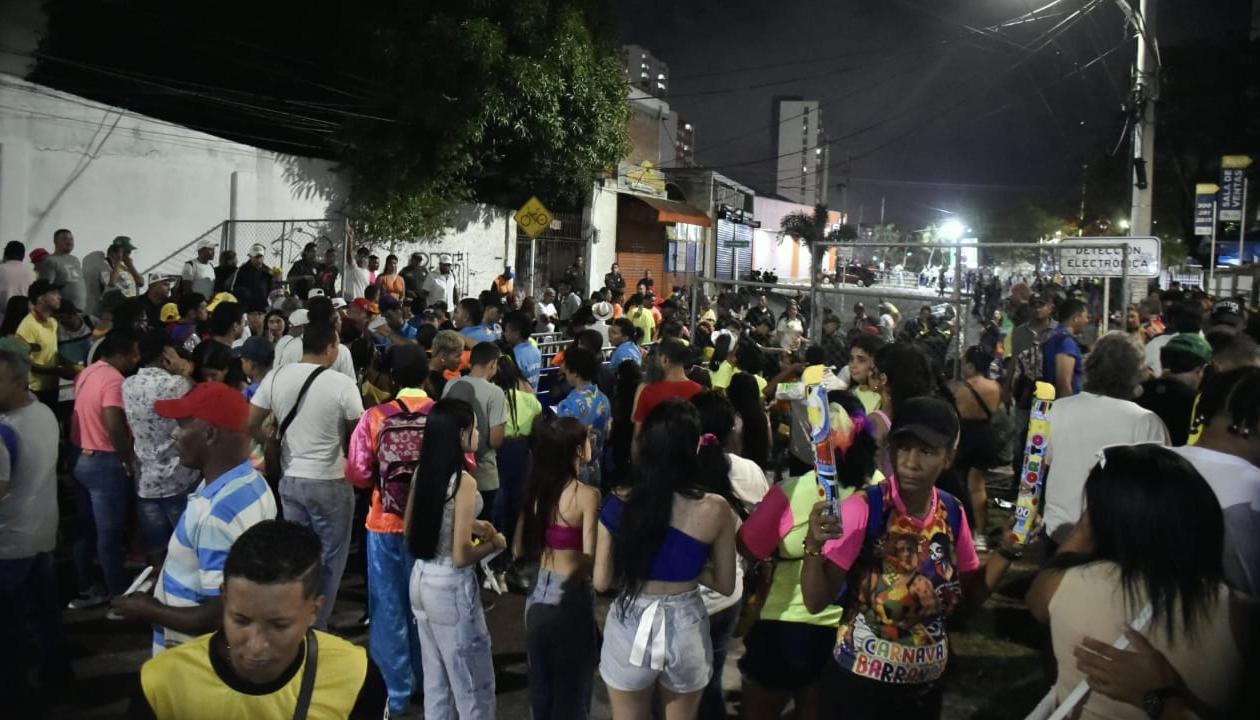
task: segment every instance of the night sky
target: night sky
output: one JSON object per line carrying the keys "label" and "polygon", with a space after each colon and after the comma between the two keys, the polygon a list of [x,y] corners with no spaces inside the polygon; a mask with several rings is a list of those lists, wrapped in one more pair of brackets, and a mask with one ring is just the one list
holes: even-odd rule
{"label": "night sky", "polygon": [[[1135,41],[1127,40],[1124,16],[1113,0],[1106,0],[1049,36],[1045,34],[1074,11],[1094,5],[1091,0],[1063,0],[1047,12],[1061,15],[994,33],[984,30],[1048,4],[1052,0],[729,0],[720,3],[691,0],[617,0],[622,41],[646,46],[671,67],[671,108],[696,126],[697,162],[766,192],[774,188],[776,150],[771,147],[771,99],[780,94],[822,100],[824,129],[831,139],[831,207],[841,208],[845,160],[852,157],[847,208],[854,222],[878,223],[881,197],[887,200],[886,220],[906,229],[941,220],[943,210],[966,215],[1012,194],[1034,197],[1064,192],[1080,183],[1082,162],[1116,145],[1123,122],[1120,107],[1127,94]],[[1250,1],[1218,0],[1192,2],[1160,1],[1156,33],[1162,46],[1200,42],[1244,42],[1250,25]]]}

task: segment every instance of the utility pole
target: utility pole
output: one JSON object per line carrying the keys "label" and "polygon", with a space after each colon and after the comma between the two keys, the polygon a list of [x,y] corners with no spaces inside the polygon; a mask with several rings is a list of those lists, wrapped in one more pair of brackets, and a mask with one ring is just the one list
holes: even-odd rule
{"label": "utility pole", "polygon": [[[1155,54],[1155,32],[1154,3],[1149,0],[1139,0],[1136,14],[1130,2],[1119,1],[1137,31],[1137,46],[1133,77],[1133,87],[1130,102],[1134,105],[1132,195],[1130,237],[1148,237],[1153,235],[1152,224],[1153,175],[1155,167],[1154,141],[1155,131],[1155,101],[1158,96],[1158,58]],[[1126,293],[1131,303],[1140,302],[1146,295],[1146,280],[1141,278],[1130,279]]]}

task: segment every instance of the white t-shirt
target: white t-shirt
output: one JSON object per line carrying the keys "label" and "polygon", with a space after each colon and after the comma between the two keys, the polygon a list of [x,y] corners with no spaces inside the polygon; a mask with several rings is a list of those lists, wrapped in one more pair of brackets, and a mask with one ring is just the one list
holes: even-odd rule
{"label": "white t-shirt", "polygon": [[422,289],[427,293],[426,303],[430,306],[440,301],[446,302],[448,312],[454,313],[455,297],[455,278],[453,274],[443,275],[439,272],[434,272],[429,274]]}
{"label": "white t-shirt", "polygon": [[557,310],[554,304],[541,301],[536,305],[536,312],[538,320],[538,330],[544,332],[550,332],[554,330],[554,321],[557,317]]}
{"label": "white t-shirt", "polygon": [[214,294],[215,272],[213,263],[204,263],[197,259],[188,261],[184,264],[181,275],[186,287],[210,300]]}
{"label": "white t-shirt", "polygon": [[[282,464],[284,475],[309,479],[344,480],[345,455],[343,451],[343,441],[347,423],[358,419],[363,413],[362,399],[354,381],[337,372],[323,372],[311,385],[295,417],[282,438]],[[299,362],[290,367],[274,369],[264,377],[251,401],[252,405],[271,411],[280,423],[288,415],[309,375],[320,366]]]}
{"label": "white t-shirt", "polygon": [[367,288],[371,283],[371,276],[369,270],[365,267],[361,268],[352,263],[347,266],[344,277],[344,296],[349,301],[363,297]]}
{"label": "white t-shirt", "polygon": [[1107,446],[1152,442],[1168,446],[1170,438],[1161,419],[1155,414],[1130,401],[1083,392],[1054,402],[1049,414],[1051,428],[1048,455],[1050,464],[1045,490],[1045,516],[1046,530],[1056,542],[1063,543],[1080,516],[1083,506],[1083,491],[1086,478],[1097,461],[1097,452]]}
{"label": "white t-shirt", "polygon": [[1232,586],[1253,596],[1260,594],[1260,469],[1240,457],[1197,446],[1184,446],[1172,449],[1188,460],[1211,486],[1221,504],[1225,522],[1224,556],[1225,580]]}
{"label": "white t-shirt", "polygon": [[[746,510],[751,512],[754,507],[763,500],[770,488],[770,484],[762,468],[755,462],[731,453],[725,453],[731,467],[729,476],[735,497],[742,502]],[[734,606],[742,596],[744,591],[744,559],[736,557],[736,580],[733,592],[728,595],[722,595],[704,586],[700,588],[701,597],[707,612],[710,616]]]}
{"label": "white t-shirt", "polygon": [[[278,369],[287,365],[299,363],[304,355],[302,341],[300,337],[285,336],[277,344],[274,355],[273,370]],[[343,344],[339,344],[337,356],[330,369],[342,374],[357,384],[357,377],[349,349]]]}

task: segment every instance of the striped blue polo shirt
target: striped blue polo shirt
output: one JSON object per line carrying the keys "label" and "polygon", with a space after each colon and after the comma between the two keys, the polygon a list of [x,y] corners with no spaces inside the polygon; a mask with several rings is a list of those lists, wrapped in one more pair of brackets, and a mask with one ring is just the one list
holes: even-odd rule
{"label": "striped blue polo shirt", "polygon": [[[189,497],[186,509],[169,541],[167,555],[155,593],[156,600],[172,607],[193,607],[220,595],[225,561],[233,542],[250,527],[261,521],[275,518],[277,514],[275,499],[264,478],[246,460],[211,482],[203,481]],[[168,628],[154,625],[153,655],[193,638]]]}

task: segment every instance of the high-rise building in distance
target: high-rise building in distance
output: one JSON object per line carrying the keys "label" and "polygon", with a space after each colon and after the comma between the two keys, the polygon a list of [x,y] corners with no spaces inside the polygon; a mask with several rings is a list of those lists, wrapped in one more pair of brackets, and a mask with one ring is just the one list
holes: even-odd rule
{"label": "high-rise building in distance", "polygon": [[776,152],[775,193],[782,197],[804,205],[828,204],[828,180],[829,148],[822,125],[821,112],[818,101],[797,98],[777,97],[772,102],[772,147]]}
{"label": "high-rise building in distance", "polygon": [[654,56],[650,51],[640,45],[628,44],[623,46],[623,52],[625,59],[625,67],[626,79],[628,83],[654,96],[663,98],[667,96],[669,84],[669,72],[668,65]]}

